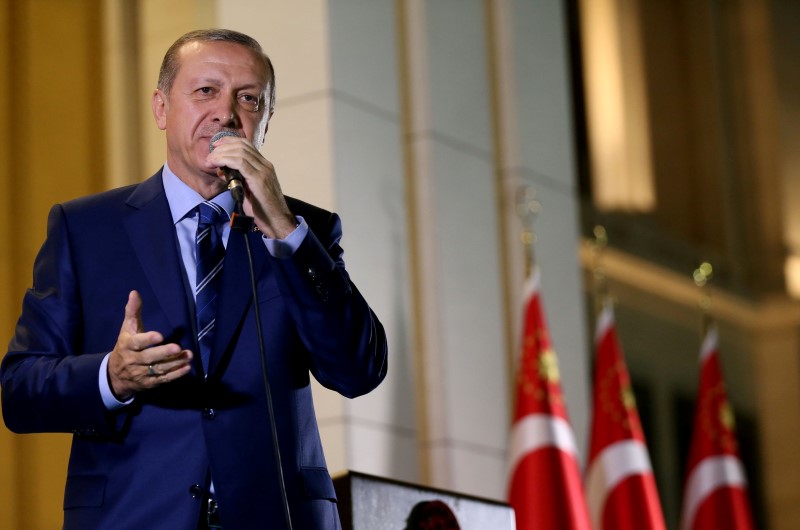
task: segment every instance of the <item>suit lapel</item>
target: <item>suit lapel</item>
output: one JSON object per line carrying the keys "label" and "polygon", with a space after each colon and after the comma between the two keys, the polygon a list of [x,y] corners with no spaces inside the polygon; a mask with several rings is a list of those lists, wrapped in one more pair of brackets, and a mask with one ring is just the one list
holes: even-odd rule
{"label": "suit lapel", "polygon": [[250,272],[247,252],[244,238],[248,236],[254,263],[254,274],[256,279],[260,278],[268,259],[268,254],[260,234],[251,232],[245,233],[232,230],[229,237],[226,252],[215,326],[215,344],[211,354],[208,373],[212,375],[224,357],[231,354],[234,335],[240,327],[246,311],[252,300],[252,286],[250,280]]}
{"label": "suit lapel", "polygon": [[184,347],[194,348],[195,343],[192,322],[189,311],[176,238],[168,203],[163,189],[160,172],[138,186],[126,203],[132,208],[131,212],[124,220],[125,227],[135,252],[159,304],[170,324],[177,334],[174,339],[179,340]]}

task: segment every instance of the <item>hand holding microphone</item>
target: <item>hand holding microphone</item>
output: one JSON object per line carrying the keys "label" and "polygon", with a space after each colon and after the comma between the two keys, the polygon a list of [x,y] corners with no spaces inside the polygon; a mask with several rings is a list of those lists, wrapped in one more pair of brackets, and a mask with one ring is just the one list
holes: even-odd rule
{"label": "hand holding microphone", "polygon": [[[239,205],[242,205],[244,198],[244,187],[242,181],[242,177],[238,170],[223,167],[222,169],[226,175],[227,185],[235,202]],[[223,137],[229,136],[239,138],[240,136],[234,132],[227,130],[222,130],[214,135],[210,140],[209,151],[211,153],[214,149],[214,143]]]}
{"label": "hand holding microphone", "polygon": [[[253,217],[256,225],[265,236],[276,239],[282,239],[289,235],[297,226],[296,219],[289,209],[283,194],[273,166],[248,140],[239,135],[236,131],[221,130],[210,139],[209,151],[214,159],[214,163],[223,171],[234,199],[248,216]],[[225,137],[231,137],[240,139],[215,146],[214,143]]]}

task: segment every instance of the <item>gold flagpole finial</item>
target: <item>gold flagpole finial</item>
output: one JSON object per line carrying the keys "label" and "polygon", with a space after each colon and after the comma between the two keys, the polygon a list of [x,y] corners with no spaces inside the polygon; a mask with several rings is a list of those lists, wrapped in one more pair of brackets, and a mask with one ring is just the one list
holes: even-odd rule
{"label": "gold flagpole finial", "polygon": [[705,335],[711,320],[711,295],[707,288],[709,282],[713,275],[713,266],[708,262],[702,262],[698,268],[693,271],[693,279],[695,284],[698,288],[700,293],[698,302],[702,315],[702,331]]}
{"label": "gold flagpole finial", "polygon": [[530,186],[520,186],[517,190],[517,214],[522,224],[523,230],[521,234],[521,242],[524,246],[525,258],[525,275],[529,276],[535,263],[534,251],[535,233],[533,229],[534,222],[541,209],[541,204],[537,197],[535,189]]}

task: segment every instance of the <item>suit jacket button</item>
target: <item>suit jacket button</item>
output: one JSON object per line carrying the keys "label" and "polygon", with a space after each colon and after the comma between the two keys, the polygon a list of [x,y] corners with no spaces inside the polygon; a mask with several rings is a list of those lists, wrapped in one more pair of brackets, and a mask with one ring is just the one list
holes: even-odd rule
{"label": "suit jacket button", "polygon": [[202,414],[204,418],[209,419],[214,419],[216,415],[215,409],[211,408],[204,408]]}
{"label": "suit jacket button", "polygon": [[204,492],[202,487],[198,484],[194,484],[189,487],[189,491],[190,495],[194,498],[200,498],[202,497]]}
{"label": "suit jacket button", "polygon": [[327,289],[320,284],[319,284],[317,285],[316,286],[316,290],[322,301],[327,302],[329,298],[328,292]]}

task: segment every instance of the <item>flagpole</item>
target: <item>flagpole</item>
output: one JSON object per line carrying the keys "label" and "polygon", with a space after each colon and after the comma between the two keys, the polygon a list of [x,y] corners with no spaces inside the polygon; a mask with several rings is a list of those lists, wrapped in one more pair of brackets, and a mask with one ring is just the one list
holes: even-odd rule
{"label": "flagpole", "polygon": [[525,262],[525,278],[529,277],[536,263],[534,250],[535,234],[533,227],[536,218],[541,210],[541,203],[537,197],[536,190],[531,186],[520,186],[517,190],[517,214],[522,225],[521,240],[523,247]]}
{"label": "flagpole", "polygon": [[[521,185],[516,188],[516,213],[522,228],[520,235],[520,242],[523,248],[524,267],[523,272],[523,284],[527,284],[532,274],[535,262],[533,245],[535,241],[535,233],[533,227],[536,218],[541,210],[541,204],[537,197],[536,190],[531,186]],[[515,381],[517,373],[518,352],[513,353],[509,366],[509,381]],[[510,403],[515,403],[517,390],[513,384],[508,386]],[[527,304],[526,299],[522,303]]]}
{"label": "flagpole", "polygon": [[666,530],[662,509],[632,386],[623,351],[618,338],[611,294],[602,260],[608,241],[606,230],[601,224],[593,228],[592,257],[593,287],[596,313],[593,367],[593,405],[588,464],[584,484],[589,516],[594,530]]}
{"label": "flagpole", "polygon": [[711,314],[712,298],[708,286],[708,284],[713,275],[713,268],[710,262],[702,262],[697,269],[693,270],[693,279],[695,284],[698,288],[699,294],[698,303],[701,313],[701,336],[705,336],[713,322]]}
{"label": "flagpole", "polygon": [[537,267],[533,246],[535,242],[533,222],[542,207],[532,187],[519,187],[517,191],[517,213],[523,226],[521,242],[524,246],[526,273],[522,330],[517,373],[515,379],[515,408],[509,441],[508,502],[514,509],[517,530],[591,530],[582,484],[577,446],[569,419],[562,389],[556,353],[550,337],[540,292],[540,272]]}
{"label": "flagpole", "polygon": [[605,269],[602,263],[603,254],[608,244],[608,237],[605,227],[601,225],[596,225],[593,230],[594,238],[592,242],[592,259],[593,289],[595,308],[595,316],[599,315],[602,310],[608,294],[608,283]]}
{"label": "flagpole", "polygon": [[693,278],[700,291],[699,303],[703,320],[703,329],[699,360],[699,381],[681,510],[680,530],[706,530],[722,528],[733,530],[755,530],[747,492],[747,478],[739,452],[735,426],[735,417],[729,401],[722,372],[718,338],[711,315],[711,296],[708,292],[708,283],[714,271],[710,263],[704,262],[693,272]]}

